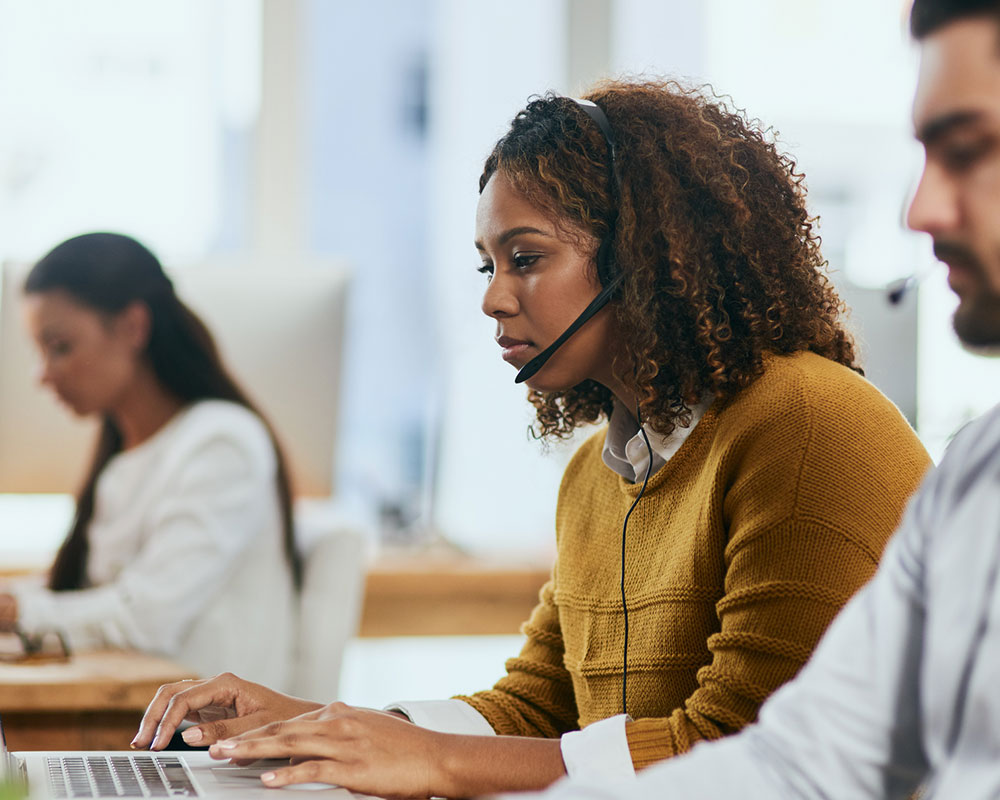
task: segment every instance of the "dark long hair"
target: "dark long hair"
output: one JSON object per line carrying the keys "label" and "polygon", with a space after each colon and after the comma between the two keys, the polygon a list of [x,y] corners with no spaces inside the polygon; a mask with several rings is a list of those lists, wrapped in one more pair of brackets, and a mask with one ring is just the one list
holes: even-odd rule
{"label": "dark long hair", "polygon": [[[600,129],[575,101],[551,94],[533,99],[515,118],[486,161],[479,185],[481,192],[494,174],[500,172],[530,201],[571,234],[576,230],[590,233],[599,241],[611,236],[614,261],[625,274],[624,286],[612,308],[622,346],[612,365],[617,377],[639,397],[643,418],[664,436],[690,420],[691,407],[707,395],[726,402],[763,373],[765,355],[811,351],[859,371],[852,340],[842,323],[843,305],[827,277],[818,234],[806,207],[803,177],[790,157],[779,152],[767,132],[708,93],[669,82],[606,81],[587,94],[607,115],[616,145],[615,181],[611,180],[607,143]],[[580,425],[611,415],[613,396],[608,388],[589,380],[567,390],[528,394],[536,410],[535,435],[565,437]]]}
{"label": "dark long hair", "polygon": [[[204,324],[177,296],[159,261],[146,247],[129,237],[111,233],[91,233],[72,238],[55,247],[34,266],[24,283],[25,294],[61,290],[86,307],[102,313],[115,314],[137,301],[147,305],[150,315],[150,331],[145,353],[160,384],[185,404],[207,399],[219,399],[236,403],[256,413],[267,428],[276,456],[276,480],[284,537],[284,547],[296,588],[301,585],[301,561],[294,542],[290,478],[283,453],[274,431],[223,366],[212,336]],[[76,511],[71,529],[58,552],[49,575],[49,588],[58,591],[82,589],[89,546],[88,530],[93,514],[96,482],[110,459],[122,449],[122,436],[110,415],[104,415],[91,464],[76,500]]]}

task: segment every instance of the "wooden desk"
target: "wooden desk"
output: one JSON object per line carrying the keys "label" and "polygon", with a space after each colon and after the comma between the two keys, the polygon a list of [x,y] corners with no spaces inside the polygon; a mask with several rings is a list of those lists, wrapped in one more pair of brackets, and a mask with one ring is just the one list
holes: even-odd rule
{"label": "wooden desk", "polygon": [[537,562],[521,564],[502,564],[464,557],[444,557],[400,556],[392,559],[381,559],[368,570],[359,636],[366,637],[420,635],[459,635],[516,634],[538,601],[539,590],[549,578],[550,568]]}
{"label": "wooden desk", "polygon": [[[464,556],[412,554],[401,553],[381,557],[368,567],[359,635],[365,637],[428,635],[469,635],[516,634],[538,601],[538,592],[550,575],[550,566],[540,560],[513,562]],[[51,559],[47,558],[15,567],[0,566],[0,579],[40,572]]]}
{"label": "wooden desk", "polygon": [[[388,636],[461,636],[516,633],[538,602],[538,591],[549,578],[550,566],[540,560],[504,563],[500,560],[443,554],[431,555],[402,552],[380,557],[368,567],[359,635],[367,637]],[[51,561],[51,553],[13,566],[0,564],[0,579],[18,577],[43,571]]]}
{"label": "wooden desk", "polygon": [[[506,563],[467,557],[429,557],[421,555],[400,555],[380,559],[368,568],[359,634],[363,637],[426,635],[465,635],[516,634],[538,601],[538,592],[550,576],[550,567],[540,562]],[[41,563],[15,568],[0,567],[0,578],[16,577],[43,569]],[[0,712],[7,711],[1,701]]]}
{"label": "wooden desk", "polygon": [[158,687],[163,683],[194,677],[191,673],[173,662],[135,652],[121,651],[77,654],[68,663],[18,664],[0,664],[0,710],[9,748],[13,750],[91,750],[126,749],[136,731],[143,712]]}

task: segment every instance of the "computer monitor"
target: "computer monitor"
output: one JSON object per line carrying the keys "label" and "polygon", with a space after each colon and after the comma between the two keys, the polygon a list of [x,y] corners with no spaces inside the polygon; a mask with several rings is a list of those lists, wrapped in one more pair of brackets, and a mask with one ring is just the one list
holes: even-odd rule
{"label": "computer monitor", "polygon": [[[204,321],[213,334],[227,366],[275,428],[289,460],[296,496],[327,497],[333,493],[335,449],[347,280],[347,271],[338,263],[312,261],[306,265],[267,269],[256,263],[215,263],[169,270],[179,295]],[[37,380],[38,356],[24,326],[20,307],[26,266],[6,263],[0,286],[0,493],[76,493],[93,449],[96,422],[74,418]]]}

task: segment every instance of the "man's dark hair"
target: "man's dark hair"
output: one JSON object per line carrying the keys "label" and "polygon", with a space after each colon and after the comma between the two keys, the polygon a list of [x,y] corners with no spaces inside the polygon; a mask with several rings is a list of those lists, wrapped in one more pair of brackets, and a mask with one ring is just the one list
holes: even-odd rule
{"label": "man's dark hair", "polygon": [[979,16],[994,16],[1000,24],[1000,0],[914,0],[910,17],[910,33],[916,40],[922,39],[942,27],[954,21],[965,18]]}

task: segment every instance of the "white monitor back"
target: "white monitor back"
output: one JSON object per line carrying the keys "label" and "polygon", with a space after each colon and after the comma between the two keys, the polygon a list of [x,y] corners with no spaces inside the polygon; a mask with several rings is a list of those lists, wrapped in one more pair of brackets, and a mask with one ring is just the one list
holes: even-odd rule
{"label": "white monitor back", "polygon": [[[343,266],[330,262],[276,269],[253,264],[228,262],[169,270],[179,296],[200,316],[212,332],[227,367],[273,425],[282,444],[291,469],[295,492],[297,496],[325,497],[333,494],[335,446],[338,414],[347,273]],[[25,266],[6,264],[0,288],[0,493],[76,493],[91,455],[97,423],[75,418],[37,383],[38,355],[24,328],[20,306]]]}

